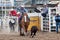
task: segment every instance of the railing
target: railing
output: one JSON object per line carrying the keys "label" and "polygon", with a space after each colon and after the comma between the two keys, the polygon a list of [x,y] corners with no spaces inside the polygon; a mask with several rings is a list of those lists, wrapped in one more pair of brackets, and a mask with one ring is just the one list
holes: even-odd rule
{"label": "railing", "polygon": [[23,3],[24,4],[28,3],[26,2],[31,2],[31,0],[24,0]]}
{"label": "railing", "polygon": [[[11,3],[12,2],[7,1],[9,2],[0,2],[0,6],[12,6]],[[6,4],[5,5],[5,3],[6,3]]]}
{"label": "railing", "polygon": [[37,1],[34,3],[38,4],[42,4],[47,3],[50,1],[48,0],[37,0],[39,1],[35,0]]}
{"label": "railing", "polygon": [[16,2],[15,0],[14,5],[17,6],[28,3],[29,2],[31,2],[31,0],[25,0],[23,1],[18,1]]}

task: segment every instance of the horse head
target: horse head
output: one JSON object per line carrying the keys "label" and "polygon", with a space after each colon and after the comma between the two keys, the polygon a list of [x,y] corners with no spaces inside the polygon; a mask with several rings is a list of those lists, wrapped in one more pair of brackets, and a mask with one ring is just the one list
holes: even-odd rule
{"label": "horse head", "polygon": [[24,13],[23,17],[24,16],[28,16],[27,13]]}
{"label": "horse head", "polygon": [[24,22],[28,22],[29,21],[28,14],[26,13],[24,13],[22,17],[24,21]]}

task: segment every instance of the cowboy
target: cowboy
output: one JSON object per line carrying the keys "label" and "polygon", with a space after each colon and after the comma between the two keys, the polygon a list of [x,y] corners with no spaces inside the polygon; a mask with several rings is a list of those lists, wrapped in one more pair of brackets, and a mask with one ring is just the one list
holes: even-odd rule
{"label": "cowboy", "polygon": [[22,12],[22,16],[26,11],[27,14],[28,10],[23,6],[25,5],[22,5],[16,9],[20,11],[21,14]]}
{"label": "cowboy", "polygon": [[55,17],[56,25],[56,31],[58,34],[58,29],[60,26],[60,15],[58,13]]}
{"label": "cowboy", "polygon": [[41,12],[43,17],[46,17],[48,13],[48,9],[47,4],[43,4],[43,8]]}
{"label": "cowboy", "polygon": [[16,9],[20,12],[21,17],[20,15],[20,21],[22,18],[23,14],[28,12],[28,10],[23,6],[25,5],[22,5]]}

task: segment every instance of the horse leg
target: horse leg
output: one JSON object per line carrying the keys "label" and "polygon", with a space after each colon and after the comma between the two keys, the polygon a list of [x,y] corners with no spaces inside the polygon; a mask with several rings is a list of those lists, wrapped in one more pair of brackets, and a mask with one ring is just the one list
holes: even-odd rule
{"label": "horse leg", "polygon": [[21,26],[20,29],[20,35],[22,35],[21,30]]}
{"label": "horse leg", "polygon": [[19,28],[20,34],[21,36],[21,25],[19,23]]}
{"label": "horse leg", "polygon": [[20,32],[20,36],[22,36],[22,26],[23,25],[19,24]]}
{"label": "horse leg", "polygon": [[22,30],[21,31],[23,36],[25,36],[26,32],[25,34],[25,28],[23,24],[22,26]]}
{"label": "horse leg", "polygon": [[27,26],[25,24],[25,31],[27,34]]}
{"label": "horse leg", "polygon": [[28,29],[27,31],[29,23],[27,22],[25,26],[26,32],[27,33]]}
{"label": "horse leg", "polygon": [[20,31],[20,35],[23,36],[24,36],[24,30],[21,26]]}
{"label": "horse leg", "polygon": [[27,37],[28,35],[28,31],[27,33],[28,25],[25,25],[25,30]]}

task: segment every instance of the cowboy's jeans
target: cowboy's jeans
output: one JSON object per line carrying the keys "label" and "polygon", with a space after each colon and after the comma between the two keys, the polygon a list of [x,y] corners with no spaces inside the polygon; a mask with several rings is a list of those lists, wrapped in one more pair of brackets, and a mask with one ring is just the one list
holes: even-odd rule
{"label": "cowboy's jeans", "polygon": [[58,28],[60,28],[60,23],[58,22],[56,22],[56,31],[58,34]]}

